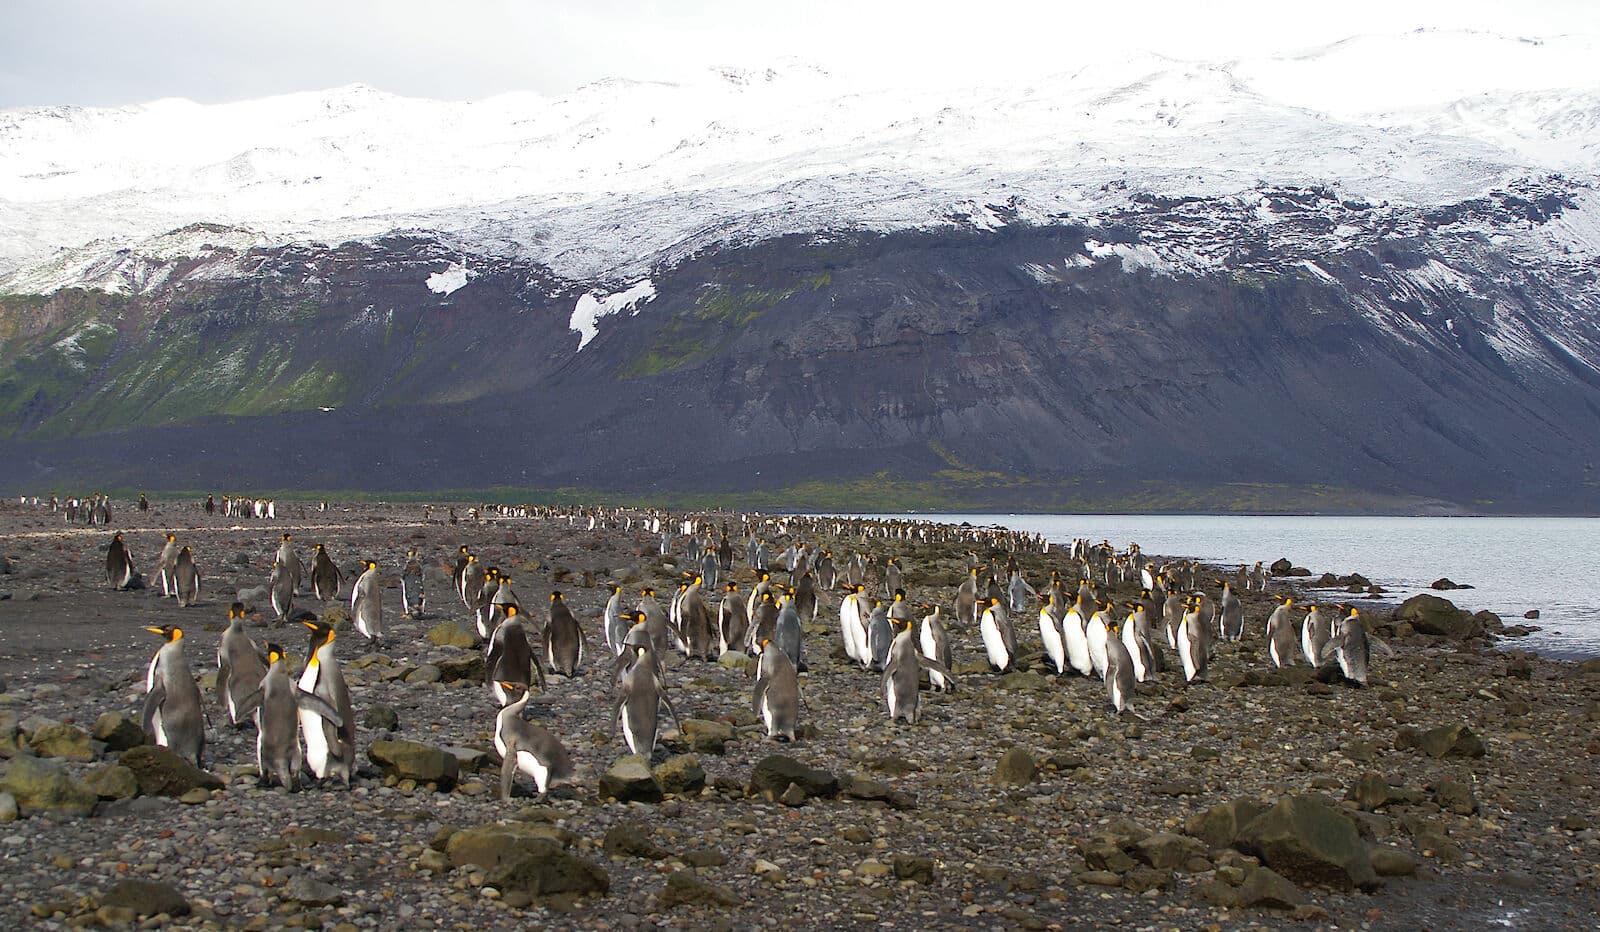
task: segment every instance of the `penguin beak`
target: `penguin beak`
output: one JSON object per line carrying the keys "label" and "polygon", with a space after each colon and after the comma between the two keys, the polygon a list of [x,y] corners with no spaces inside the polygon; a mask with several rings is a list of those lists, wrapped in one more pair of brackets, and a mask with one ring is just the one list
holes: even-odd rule
{"label": "penguin beak", "polygon": [[147,631],[165,636],[166,632],[162,627],[145,627]]}

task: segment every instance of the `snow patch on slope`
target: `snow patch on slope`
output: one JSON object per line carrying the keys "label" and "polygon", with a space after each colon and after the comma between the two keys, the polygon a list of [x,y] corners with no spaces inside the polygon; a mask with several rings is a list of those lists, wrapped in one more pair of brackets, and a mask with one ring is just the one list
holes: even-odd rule
{"label": "snow patch on slope", "polygon": [[581,351],[598,333],[598,322],[600,318],[627,310],[635,314],[657,295],[652,281],[646,277],[623,291],[611,294],[598,291],[589,291],[578,298],[569,321],[569,330],[581,334],[577,350]]}
{"label": "snow patch on slope", "polygon": [[426,280],[425,284],[430,291],[443,296],[447,296],[464,287],[477,274],[459,263],[454,263],[444,271],[431,274]]}

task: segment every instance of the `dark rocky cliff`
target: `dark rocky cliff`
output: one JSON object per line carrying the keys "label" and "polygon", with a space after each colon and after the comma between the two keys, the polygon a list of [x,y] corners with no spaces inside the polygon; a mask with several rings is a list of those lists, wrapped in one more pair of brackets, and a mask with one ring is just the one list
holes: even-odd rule
{"label": "dark rocky cliff", "polygon": [[[565,490],[640,495],[773,491],[747,500],[769,506],[1363,510],[1600,512],[1592,466],[1600,452],[1600,333],[1592,266],[1507,250],[1494,231],[1535,227],[1573,208],[1550,183],[1424,213],[1342,203],[1315,189],[1271,192],[1272,225],[1235,205],[1153,198],[1103,224],[785,238],[701,254],[652,275],[657,297],[634,312],[606,316],[582,351],[568,321],[583,285],[510,260],[468,256],[476,276],[454,293],[439,296],[421,283],[462,255],[424,236],[210,257],[173,268],[163,284],[126,297],[79,291],[0,298],[0,488],[16,491],[101,486],[178,489]],[[1369,234],[1330,252],[1321,238],[1335,225]],[[1162,267],[1172,254],[1195,258],[1190,268]]]}

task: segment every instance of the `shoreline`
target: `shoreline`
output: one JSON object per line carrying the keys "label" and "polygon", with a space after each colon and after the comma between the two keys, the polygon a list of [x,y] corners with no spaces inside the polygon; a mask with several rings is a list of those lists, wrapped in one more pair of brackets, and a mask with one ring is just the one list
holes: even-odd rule
{"label": "shoreline", "polygon": [[[406,546],[421,546],[430,558],[430,618],[399,619],[397,588],[384,590],[392,641],[377,654],[342,636],[339,657],[355,692],[360,770],[353,790],[310,788],[293,797],[255,787],[252,730],[232,731],[206,691],[214,728],[208,765],[225,783],[180,801],[150,794],[101,801],[87,820],[30,813],[1,829],[0,861],[16,924],[64,925],[120,918],[103,901],[120,878],[144,877],[172,887],[192,911],[176,924],[234,928],[266,914],[268,925],[390,927],[400,922],[631,928],[668,924],[756,928],[781,915],[800,926],[1077,928],[1103,925],[1411,929],[1517,920],[1530,927],[1572,926],[1600,905],[1594,722],[1600,719],[1600,668],[1412,633],[1392,638],[1396,657],[1375,656],[1369,689],[1326,686],[1300,671],[1274,672],[1260,652],[1265,596],[1246,594],[1246,641],[1220,646],[1208,684],[1183,687],[1170,671],[1137,688],[1131,715],[1110,715],[1100,682],[1041,674],[1037,626],[1024,614],[1015,621],[1024,670],[987,674],[976,631],[955,629],[957,691],[923,695],[923,722],[887,726],[879,680],[842,659],[835,596],[807,631],[801,741],[768,743],[751,712],[745,665],[667,660],[674,705],[694,729],[668,732],[656,768],[699,769],[705,787],[671,792],[658,804],[603,800],[597,782],[624,753],[606,723],[611,681],[595,627],[608,583],[670,585],[678,569],[659,558],[650,534],[581,528],[548,518],[422,523],[420,506],[339,505],[333,520],[207,521],[190,507],[159,501],[143,519],[118,511],[110,527],[81,533],[0,508],[0,543],[14,562],[0,613],[7,635],[0,714],[16,714],[12,740],[29,744],[50,721],[87,730],[102,714],[137,715],[147,660],[159,642],[141,626],[176,621],[196,626],[189,658],[197,676],[208,671],[223,611],[237,589],[263,586],[279,533],[293,530],[297,547],[325,540],[341,565],[372,555],[393,584]],[[478,678],[448,678],[480,652],[429,639],[438,624],[471,626],[438,567],[463,542],[516,572],[521,599],[539,613],[551,588],[563,589],[590,640],[581,676],[553,679],[532,710],[571,750],[580,779],[539,802],[525,777],[510,805],[494,799],[499,773],[488,737],[494,710]],[[1209,834],[1209,815],[1247,799],[1262,804],[1319,795],[1394,873],[1371,893],[1278,874],[1267,860]],[[503,822],[607,873],[609,893],[529,900],[488,882],[493,870],[453,859],[449,832]],[[105,539],[121,530],[146,571],[165,527],[194,543],[210,582],[199,608],[181,609],[147,591],[113,593],[101,585]],[[945,604],[965,569],[964,545],[875,537],[859,545],[875,559],[898,554],[914,597]],[[388,738],[469,750],[453,786],[384,776],[368,749]],[[838,778],[835,791],[784,802],[747,791],[758,763],[779,754]],[[89,747],[93,760],[52,759],[74,780],[118,767],[119,752]],[[1482,758],[1463,740],[1438,755],[1407,743],[1461,724],[1479,740]],[[253,617],[250,632],[303,655],[304,634],[269,624],[269,608]],[[1294,902],[1247,899],[1275,875],[1292,884]],[[1027,578],[1041,583],[1052,559],[1019,553]],[[343,902],[320,906],[310,882],[329,885]],[[341,608],[304,595],[297,602],[320,614]],[[367,713],[382,706],[399,719],[394,731]],[[742,590],[749,579],[741,552],[734,565]]]}

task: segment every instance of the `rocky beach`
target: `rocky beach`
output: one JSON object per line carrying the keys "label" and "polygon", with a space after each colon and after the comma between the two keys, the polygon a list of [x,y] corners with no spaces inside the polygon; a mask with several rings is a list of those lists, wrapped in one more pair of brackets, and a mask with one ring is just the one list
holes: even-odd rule
{"label": "rocky beach", "polygon": [[[612,663],[599,626],[610,584],[622,585],[630,608],[645,585],[670,594],[686,568],[681,534],[667,556],[641,527],[590,527],[587,514],[471,517],[470,506],[279,503],[275,520],[206,516],[194,502],[156,501],[147,514],[115,501],[109,526],[68,525],[48,508],[8,501],[0,507],[0,919],[8,927],[379,928],[516,926],[599,929],[662,927],[1317,929],[1590,928],[1600,901],[1600,660],[1560,661],[1516,650],[1500,620],[1429,597],[1385,604],[1353,578],[1275,575],[1264,592],[1243,592],[1246,639],[1218,645],[1207,682],[1185,686],[1175,664],[1137,688],[1127,713],[1111,713],[1101,681],[1046,671],[1033,607],[1014,618],[1021,662],[1007,675],[989,674],[976,629],[951,623],[956,691],[923,694],[921,723],[889,725],[880,679],[844,656],[834,590],[806,631],[800,739],[769,742],[750,708],[752,660],[730,654],[713,663],[668,656],[666,677],[682,728],[667,724],[652,760],[630,759],[612,724]],[[305,661],[307,629],[274,622],[264,587],[284,532],[306,560],[320,542],[347,573],[369,558],[384,572],[385,645],[371,653],[348,624],[350,578],[335,601],[297,593],[294,608],[333,623],[357,718],[358,773],[352,786],[313,784],[296,793],[257,786],[254,726],[232,728],[210,685],[229,604],[244,593],[251,637]],[[527,777],[501,802],[491,699],[469,612],[451,589],[449,562],[463,545],[512,575],[525,610],[539,621],[558,588],[583,626],[587,649],[576,677],[552,676],[527,711],[566,744],[578,773],[541,800]],[[963,537],[833,536],[837,523],[793,518],[753,525],[774,554],[796,540],[870,558],[869,592],[880,593],[883,558],[897,557],[912,600],[951,608],[971,550],[997,568],[1010,553]],[[1321,681],[1308,666],[1273,669],[1261,634],[1276,593],[1328,604],[1356,598],[1378,639],[1367,688]],[[146,744],[138,726],[148,662],[162,641],[146,627],[180,624],[209,715],[204,772]],[[104,552],[119,531],[148,582],[166,532],[192,548],[204,582],[198,605],[183,609],[154,588],[115,592],[106,584]],[[426,561],[426,614],[401,617],[400,564],[411,547]],[[1041,589],[1052,568],[1076,579],[1064,552],[1015,552],[1025,577]],[[711,515],[735,533],[734,580],[749,591],[740,514]]]}

